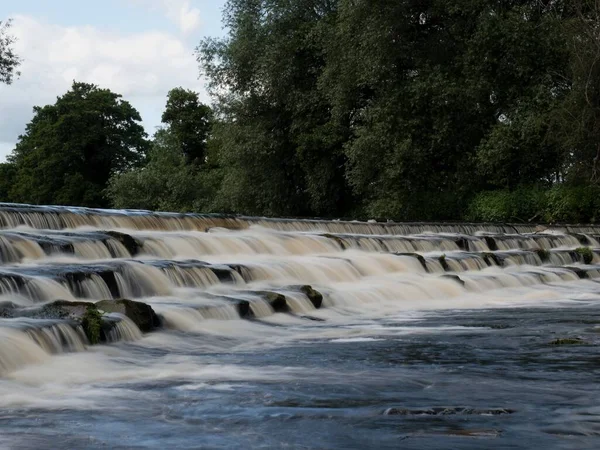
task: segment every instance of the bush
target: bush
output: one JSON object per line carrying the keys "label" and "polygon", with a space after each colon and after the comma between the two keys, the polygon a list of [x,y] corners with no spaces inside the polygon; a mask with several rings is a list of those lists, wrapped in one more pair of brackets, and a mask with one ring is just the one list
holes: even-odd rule
{"label": "bush", "polygon": [[548,189],[537,187],[522,187],[513,191],[506,190],[486,191],[476,194],[469,204],[466,219],[473,221],[500,222],[521,222],[572,223],[595,223],[600,217],[600,188],[596,186],[572,186],[558,185]]}

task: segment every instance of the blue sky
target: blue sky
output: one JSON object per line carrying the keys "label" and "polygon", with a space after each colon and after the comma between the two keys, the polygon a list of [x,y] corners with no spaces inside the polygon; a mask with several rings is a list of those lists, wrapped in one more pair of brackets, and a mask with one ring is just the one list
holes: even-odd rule
{"label": "blue sky", "polygon": [[105,0],[101,1],[61,0],[21,0],[17,2],[0,2],[0,20],[14,19],[12,33],[18,40],[14,48],[22,58],[21,77],[9,86],[0,84],[0,160],[4,160],[31,118],[33,106],[51,103],[69,88],[73,80],[91,82],[121,94],[140,111],[147,131],[150,135],[159,124],[168,90],[179,85],[200,92],[203,101],[209,102],[194,56],[194,49],[203,36],[224,36],[221,24],[221,12],[226,0]]}

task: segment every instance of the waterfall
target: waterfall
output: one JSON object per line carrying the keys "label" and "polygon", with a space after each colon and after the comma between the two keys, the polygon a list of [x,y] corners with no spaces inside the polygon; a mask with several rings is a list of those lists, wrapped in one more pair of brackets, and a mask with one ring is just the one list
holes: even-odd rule
{"label": "waterfall", "polygon": [[[343,314],[369,314],[419,309],[491,307],[513,301],[510,292],[529,292],[543,286],[551,288],[577,283],[591,283],[600,278],[600,226],[556,226],[541,232],[533,225],[371,222],[275,219],[218,215],[178,214],[5,204],[0,204],[0,337],[0,372],[5,373],[26,364],[42,363],[56,353],[85,351],[89,343],[76,317],[46,317],[45,307],[55,301],[79,302],[82,312],[87,304],[103,300],[124,298],[146,303],[160,316],[164,331],[199,332],[215,321],[234,328],[245,318],[258,323],[276,314],[280,317],[319,319],[319,307]],[[106,343],[140,340],[143,332],[125,314],[113,313],[104,315]]]}

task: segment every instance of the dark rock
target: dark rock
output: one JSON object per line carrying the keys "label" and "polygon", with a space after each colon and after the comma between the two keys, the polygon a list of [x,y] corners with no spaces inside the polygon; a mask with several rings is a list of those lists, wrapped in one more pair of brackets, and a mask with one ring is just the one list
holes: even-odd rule
{"label": "dark rock", "polygon": [[447,255],[443,254],[438,259],[444,271],[450,271],[450,268],[446,260],[446,256]]}
{"label": "dark rock", "polygon": [[144,303],[125,299],[120,299],[116,300],[103,300],[96,303],[97,308],[102,311],[123,314],[133,321],[138,328],[143,332],[148,332],[160,327],[160,320],[152,308],[152,307]]}
{"label": "dark rock", "polygon": [[0,302],[0,318],[9,318],[14,317],[15,311],[19,306],[12,302],[8,301],[4,302]]}
{"label": "dark rock", "polygon": [[580,247],[574,250],[579,254],[585,265],[586,264],[591,264],[593,261],[593,257],[594,255],[592,251],[589,247]]}
{"label": "dark rock", "polygon": [[428,272],[429,271],[427,265],[426,260],[422,255],[415,253],[394,253],[394,255],[399,256],[408,256],[416,258],[420,263],[426,272]]}
{"label": "dark rock", "polygon": [[105,231],[105,234],[118,241],[127,249],[129,253],[133,256],[137,255],[140,251],[141,245],[135,238],[130,235],[123,233],[115,231]]}
{"label": "dark rock", "polygon": [[488,266],[492,266],[494,265],[502,267],[504,262],[498,255],[499,254],[487,252],[489,253],[484,253],[483,256],[484,260]]}
{"label": "dark rock", "polygon": [[271,306],[275,312],[289,312],[289,307],[287,304],[286,297],[282,294],[270,291],[259,292],[260,294]]}
{"label": "dark rock", "polygon": [[485,236],[484,238],[488,247],[491,251],[495,251],[498,250],[497,242],[496,241],[493,237],[489,236]]}
{"label": "dark rock", "polygon": [[430,415],[434,416],[453,415],[499,415],[512,414],[516,411],[509,409],[502,408],[494,409],[479,409],[460,407],[435,407],[433,408],[419,409],[397,408],[388,408],[382,413],[385,415],[402,415],[409,416]]}
{"label": "dark rock", "polygon": [[345,250],[347,246],[346,245],[341,237],[327,233],[325,234],[322,235],[322,236],[335,241],[342,250]]}
{"label": "dark rock", "polygon": [[[90,344],[93,345],[97,344],[101,342],[102,332],[102,315],[99,311],[94,304],[89,304],[82,318],[81,323],[83,329],[87,337]],[[106,340],[105,335],[103,340]]]}
{"label": "dark rock", "polygon": [[549,343],[549,345],[559,346],[566,345],[585,345],[587,344],[583,339],[579,338],[560,338],[554,340]]}
{"label": "dark rock", "polygon": [[319,309],[322,305],[323,299],[323,295],[319,292],[309,285],[305,285],[300,287],[300,291],[306,295],[316,309]]}
{"label": "dark rock", "polygon": [[300,318],[309,320],[314,321],[321,322],[325,322],[325,319],[320,318],[308,315],[301,315]]}
{"label": "dark rock", "polygon": [[451,279],[457,282],[463,286],[465,286],[465,282],[457,275],[451,274],[445,274],[440,277],[445,278]]}
{"label": "dark rock", "polygon": [[550,253],[548,250],[539,248],[541,249],[534,249],[534,251],[538,256],[542,262],[546,262],[548,261],[550,257]]}

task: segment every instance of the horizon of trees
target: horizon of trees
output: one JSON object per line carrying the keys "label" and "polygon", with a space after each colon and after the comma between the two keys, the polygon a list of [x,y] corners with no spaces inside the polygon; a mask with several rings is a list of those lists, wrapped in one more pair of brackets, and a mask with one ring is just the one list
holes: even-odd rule
{"label": "horizon of trees", "polygon": [[228,0],[222,19],[230,34],[224,39],[203,39],[195,51],[214,103],[211,107],[200,103],[198,94],[178,87],[168,93],[161,127],[150,140],[141,128],[139,113],[116,94],[96,86],[74,82],[73,87],[53,105],[35,109],[35,115],[7,163],[0,165],[0,200],[7,201],[198,212],[216,212],[260,215],[482,221],[600,222],[600,11],[594,0],[443,0],[384,2],[375,5],[365,0]]}

